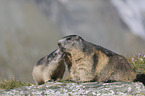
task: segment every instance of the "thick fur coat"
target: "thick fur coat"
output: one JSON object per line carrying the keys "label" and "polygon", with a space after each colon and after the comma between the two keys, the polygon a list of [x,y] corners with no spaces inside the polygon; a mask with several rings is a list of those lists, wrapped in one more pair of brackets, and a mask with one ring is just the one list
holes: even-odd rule
{"label": "thick fur coat", "polygon": [[131,81],[135,80],[136,76],[136,74],[131,67],[126,58],[105,48],[102,47],[91,43],[86,41],[79,36],[75,35],[71,35],[63,38],[58,41],[58,45],[61,51],[66,52],[64,53],[69,53],[71,56],[72,61],[71,65],[68,65],[70,70],[70,74],[73,80],[76,81],[96,81],[100,82],[112,81]]}

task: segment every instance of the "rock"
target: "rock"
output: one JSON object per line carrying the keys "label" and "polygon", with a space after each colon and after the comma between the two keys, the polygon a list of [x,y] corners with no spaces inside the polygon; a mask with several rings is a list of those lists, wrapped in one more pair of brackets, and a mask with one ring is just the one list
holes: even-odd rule
{"label": "rock", "polygon": [[95,96],[93,95],[102,96],[113,96],[111,95],[120,96],[139,96],[144,96],[145,94],[145,89],[143,84],[139,82],[124,82],[106,83],[91,82],[83,83],[69,83],[53,82],[49,82],[47,83],[42,85],[36,86],[26,86],[15,89],[4,91],[0,93],[0,95],[35,95],[47,95],[64,96],[76,96],[80,95]]}

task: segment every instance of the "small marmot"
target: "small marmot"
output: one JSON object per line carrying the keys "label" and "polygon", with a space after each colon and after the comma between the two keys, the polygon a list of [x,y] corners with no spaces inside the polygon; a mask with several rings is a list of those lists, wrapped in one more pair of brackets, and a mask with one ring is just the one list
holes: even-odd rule
{"label": "small marmot", "polygon": [[76,81],[82,81],[82,82],[86,81],[90,81],[105,82],[110,80],[113,81],[134,81],[136,78],[136,74],[131,67],[126,58],[120,55],[102,47],[91,43],[86,41],[79,36],[75,35],[71,35],[64,37],[58,41],[58,45],[61,50],[62,51],[71,55],[72,63],[70,67],[70,74],[73,80]]}
{"label": "small marmot", "polygon": [[34,80],[37,85],[38,85],[48,82],[46,81],[58,80],[62,79],[63,76],[65,71],[65,62],[64,60],[65,56],[64,56],[65,54],[58,49],[56,49],[56,50],[51,53],[51,54],[44,57],[39,60],[35,65],[32,73],[33,77]]}

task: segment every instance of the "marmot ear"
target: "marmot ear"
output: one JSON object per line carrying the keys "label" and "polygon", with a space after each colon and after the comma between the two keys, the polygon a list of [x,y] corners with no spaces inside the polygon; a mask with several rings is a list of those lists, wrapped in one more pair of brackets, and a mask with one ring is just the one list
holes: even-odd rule
{"label": "marmot ear", "polygon": [[75,39],[79,41],[80,37],[78,36],[76,36]]}

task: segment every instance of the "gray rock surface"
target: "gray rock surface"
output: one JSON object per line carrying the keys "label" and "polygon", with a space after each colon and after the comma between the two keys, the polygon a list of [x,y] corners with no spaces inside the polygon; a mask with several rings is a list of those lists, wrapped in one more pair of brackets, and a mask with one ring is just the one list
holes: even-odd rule
{"label": "gray rock surface", "polygon": [[32,95],[36,96],[40,95],[45,96],[43,95],[60,96],[87,96],[106,96],[145,96],[145,89],[143,84],[138,82],[134,83],[135,82],[124,82],[106,83],[100,83],[96,82],[82,83],[79,84],[75,83],[69,83],[53,82],[49,82],[47,83],[42,85],[36,86],[26,86],[15,89],[0,92],[0,95],[4,96],[7,95],[26,95]]}

